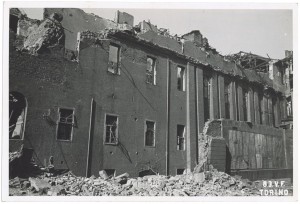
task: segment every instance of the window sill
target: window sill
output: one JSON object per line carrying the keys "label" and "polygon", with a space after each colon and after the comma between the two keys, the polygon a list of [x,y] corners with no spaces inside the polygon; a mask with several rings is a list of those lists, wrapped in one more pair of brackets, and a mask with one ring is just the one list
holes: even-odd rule
{"label": "window sill", "polygon": [[104,143],[104,145],[115,146],[119,145],[117,144],[119,143]]}
{"label": "window sill", "polygon": [[108,73],[111,75],[121,76],[120,75],[119,73],[114,73],[110,71],[107,70],[107,74]]}
{"label": "window sill", "polygon": [[23,141],[25,139],[21,138],[23,139],[8,139],[11,141]]}
{"label": "window sill", "polygon": [[187,92],[185,90],[181,90],[177,89],[178,92]]}
{"label": "window sill", "polygon": [[153,86],[157,86],[157,84],[152,83],[145,81],[146,84]]}
{"label": "window sill", "polygon": [[156,148],[156,146],[146,146],[146,145],[143,147],[148,148]]}
{"label": "window sill", "polygon": [[61,142],[72,142],[72,140],[66,140],[56,139],[56,141]]}

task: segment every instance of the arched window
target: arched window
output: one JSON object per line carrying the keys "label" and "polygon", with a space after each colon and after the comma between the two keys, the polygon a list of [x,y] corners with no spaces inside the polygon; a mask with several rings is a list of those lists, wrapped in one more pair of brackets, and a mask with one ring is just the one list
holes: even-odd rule
{"label": "arched window", "polygon": [[10,92],[9,95],[9,139],[23,139],[24,135],[25,125],[27,110],[27,101],[23,94],[22,94],[18,92]]}

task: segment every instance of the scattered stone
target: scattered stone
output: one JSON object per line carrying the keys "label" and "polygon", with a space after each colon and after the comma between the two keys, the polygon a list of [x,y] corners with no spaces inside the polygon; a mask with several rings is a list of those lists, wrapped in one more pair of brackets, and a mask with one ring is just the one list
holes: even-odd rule
{"label": "scattered stone", "polygon": [[31,186],[35,188],[35,190],[39,192],[42,191],[46,190],[51,188],[51,186],[47,181],[37,178],[38,179],[32,178],[30,176],[29,181]]}
{"label": "scattered stone", "polygon": [[99,174],[101,178],[105,179],[105,180],[109,178],[105,170],[101,170],[100,172],[99,170]]}
{"label": "scattered stone", "polygon": [[[9,193],[11,195],[37,195],[60,196],[72,196],[76,195],[81,196],[235,196],[260,196],[259,188],[260,189],[261,182],[252,182],[237,176],[233,177],[223,172],[220,172],[212,168],[211,170],[198,173],[191,173],[173,176],[155,175],[133,178],[128,178],[129,174],[125,173],[114,178],[106,178],[104,172],[99,171],[99,177],[92,176],[89,178],[75,176],[71,171],[62,175],[47,177],[44,175],[37,178],[29,178],[29,181],[17,177],[10,180],[9,185],[10,186]],[[292,184],[287,188],[292,196]]]}

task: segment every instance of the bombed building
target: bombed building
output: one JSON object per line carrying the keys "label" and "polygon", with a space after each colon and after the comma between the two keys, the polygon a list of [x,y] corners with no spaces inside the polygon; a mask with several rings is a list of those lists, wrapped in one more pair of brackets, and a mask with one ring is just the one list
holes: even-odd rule
{"label": "bombed building", "polygon": [[113,22],[93,14],[88,14],[79,9],[46,8],[44,12],[44,19],[40,21],[30,19],[14,10],[10,25],[9,88],[10,111],[9,128],[9,151],[16,151],[21,145],[32,150],[35,160],[39,165],[46,166],[50,163],[57,169],[68,169],[77,175],[88,176],[97,174],[103,168],[109,175],[127,172],[133,176],[141,176],[155,173],[173,175],[191,171],[199,164],[211,164],[219,170],[252,178],[275,178],[288,175],[292,176],[292,56],[291,52],[286,52],[286,58],[278,60],[243,52],[228,56],[223,56],[210,46],[208,40],[197,29],[180,37],[171,35],[167,29],[159,28],[147,20],[134,25],[134,17],[129,14],[118,11]]}

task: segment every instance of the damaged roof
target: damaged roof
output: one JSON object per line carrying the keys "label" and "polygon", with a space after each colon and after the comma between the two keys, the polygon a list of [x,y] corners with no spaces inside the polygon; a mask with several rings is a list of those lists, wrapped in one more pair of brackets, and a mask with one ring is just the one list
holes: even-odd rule
{"label": "damaged roof", "polygon": [[262,80],[255,70],[246,70],[231,61],[225,60],[223,56],[219,54],[215,54],[211,51],[207,51],[203,48],[196,46],[190,41],[186,41],[184,44],[184,52],[182,52],[182,44],[180,41],[160,35],[152,31],[148,31],[142,34],[136,34],[132,31],[128,30],[108,29],[101,32],[93,33],[95,32],[86,31],[81,34],[81,37],[96,38],[101,39],[109,37],[124,38],[128,40],[132,40],[147,46],[158,49],[161,51],[167,52],[173,55],[184,59],[194,64],[203,66],[224,74],[254,83],[262,86],[266,85],[272,87],[272,85],[266,80]]}

